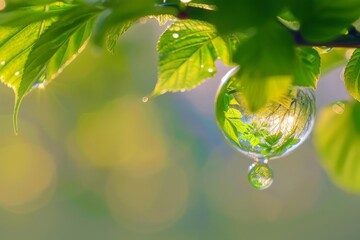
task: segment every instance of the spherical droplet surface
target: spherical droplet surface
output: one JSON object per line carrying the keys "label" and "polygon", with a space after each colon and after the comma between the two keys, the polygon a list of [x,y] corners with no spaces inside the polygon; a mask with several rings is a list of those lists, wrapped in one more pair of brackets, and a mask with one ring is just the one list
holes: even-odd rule
{"label": "spherical droplet surface", "polygon": [[259,162],[254,162],[249,168],[248,175],[248,179],[251,185],[255,188],[261,190],[268,188],[272,183],[273,181],[273,172],[271,168],[265,163]]}
{"label": "spherical droplet surface", "polygon": [[240,152],[250,157],[258,159],[265,158],[274,158],[282,156],[292,151],[304,141],[311,131],[314,123],[315,113],[315,99],[314,92],[311,88],[293,87],[289,89],[288,94],[278,101],[269,103],[261,109],[254,113],[249,111],[246,106],[244,97],[238,84],[234,84],[229,73],[228,79],[224,79],[223,83],[218,92],[216,100],[216,120],[221,131],[230,145]]}

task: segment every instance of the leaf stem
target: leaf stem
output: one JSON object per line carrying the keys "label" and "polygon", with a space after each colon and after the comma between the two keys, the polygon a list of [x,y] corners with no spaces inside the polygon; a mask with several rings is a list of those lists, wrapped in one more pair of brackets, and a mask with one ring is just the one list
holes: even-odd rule
{"label": "leaf stem", "polygon": [[[45,29],[45,20],[46,22],[45,18],[41,23],[41,25],[39,31],[38,37],[40,37],[43,32]],[[44,7],[44,12],[47,12],[49,8],[48,4],[47,6],[46,4]]]}

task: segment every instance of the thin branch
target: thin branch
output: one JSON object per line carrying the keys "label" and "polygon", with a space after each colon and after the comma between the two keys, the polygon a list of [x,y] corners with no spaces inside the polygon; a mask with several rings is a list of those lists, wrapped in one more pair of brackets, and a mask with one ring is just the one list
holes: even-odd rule
{"label": "thin branch", "polygon": [[[343,48],[360,48],[360,33],[353,27],[349,27],[347,35],[342,35],[335,39],[331,41],[319,43],[312,42],[308,41],[303,37],[299,31],[292,30],[288,29],[291,31],[295,44],[299,46],[308,46],[329,47],[334,48],[332,47]],[[189,6],[181,7],[176,4],[169,4],[165,3],[156,5],[160,8],[165,8],[173,11],[168,13],[180,19],[193,19],[205,21],[212,23],[213,19],[217,16],[213,16],[215,11],[202,8],[193,7]],[[173,14],[175,10],[176,14]]]}
{"label": "thin branch", "polygon": [[300,46],[315,46],[324,47],[351,48],[360,48],[360,37],[358,32],[354,33],[349,32],[347,35],[343,35],[339,37],[338,38],[328,42],[318,43],[310,42],[303,38],[299,31],[292,31],[292,33],[295,43]]}

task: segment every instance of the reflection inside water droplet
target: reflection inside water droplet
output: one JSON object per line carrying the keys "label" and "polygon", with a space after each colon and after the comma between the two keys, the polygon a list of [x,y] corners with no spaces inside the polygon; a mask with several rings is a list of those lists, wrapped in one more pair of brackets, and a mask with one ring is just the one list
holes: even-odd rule
{"label": "reflection inside water droplet", "polygon": [[250,165],[248,172],[248,179],[251,185],[255,188],[261,190],[265,189],[271,186],[271,185],[273,181],[273,173],[272,169],[268,166],[267,161],[263,161],[263,162],[259,160]]}
{"label": "reflection inside water droplet", "polygon": [[308,88],[294,87],[289,90],[289,93],[277,102],[270,103],[255,113],[249,111],[245,103],[246,101],[241,91],[237,90],[233,86],[225,84],[219,92],[216,102],[216,115],[219,127],[230,144],[238,151],[248,156],[255,158],[273,158],[282,156],[292,151],[302,143],[310,133],[313,126],[315,115],[315,102],[314,91]]}

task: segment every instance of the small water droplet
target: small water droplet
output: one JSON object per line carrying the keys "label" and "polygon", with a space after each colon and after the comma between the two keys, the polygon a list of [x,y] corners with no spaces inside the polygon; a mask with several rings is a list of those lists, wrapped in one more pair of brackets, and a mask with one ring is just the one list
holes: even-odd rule
{"label": "small water droplet", "polygon": [[203,68],[204,68],[204,65],[202,63],[200,67]]}
{"label": "small water droplet", "polygon": [[345,109],[345,104],[342,102],[338,102],[332,105],[332,109],[335,113],[340,115],[344,113]]}
{"label": "small water droplet", "polygon": [[6,63],[5,61],[1,61],[0,63],[3,67]]}
{"label": "small water droplet", "polygon": [[214,72],[214,69],[210,68],[208,70],[209,74],[210,73]]}
{"label": "small water droplet", "polygon": [[172,37],[176,39],[179,38],[180,35],[178,33],[174,33],[173,32]]}
{"label": "small water droplet", "polygon": [[167,91],[167,89],[163,89],[160,93],[161,94],[165,94]]}
{"label": "small water droplet", "polygon": [[144,103],[148,102],[149,98],[145,96],[145,97],[142,98],[142,102]]}
{"label": "small water droplet", "polygon": [[182,3],[188,3],[192,1],[193,0],[181,0]]}
{"label": "small water droplet", "polygon": [[251,165],[250,165],[248,173],[248,179],[251,185],[255,188],[259,190],[262,190],[268,188],[272,184],[273,180],[273,172],[266,162],[262,162],[258,161],[260,162],[255,162]]}
{"label": "small water droplet", "polygon": [[21,73],[18,71],[17,72],[16,71],[14,75],[17,76]]}

